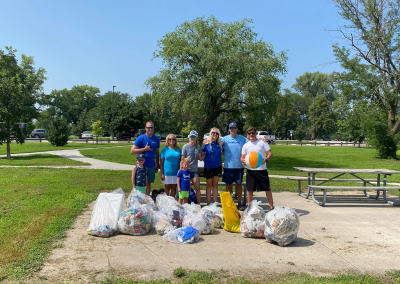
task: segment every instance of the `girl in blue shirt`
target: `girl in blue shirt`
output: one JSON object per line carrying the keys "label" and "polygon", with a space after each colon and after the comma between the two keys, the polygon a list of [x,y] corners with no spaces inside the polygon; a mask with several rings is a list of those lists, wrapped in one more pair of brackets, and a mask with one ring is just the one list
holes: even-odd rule
{"label": "girl in blue shirt", "polygon": [[209,137],[203,141],[204,144],[201,150],[201,159],[204,160],[204,176],[206,179],[206,193],[207,203],[210,204],[211,202],[211,190],[212,188],[213,202],[217,202],[218,196],[218,185],[219,179],[222,174],[222,151],[223,153],[222,142],[220,136],[221,136],[220,132],[218,128],[212,128]]}

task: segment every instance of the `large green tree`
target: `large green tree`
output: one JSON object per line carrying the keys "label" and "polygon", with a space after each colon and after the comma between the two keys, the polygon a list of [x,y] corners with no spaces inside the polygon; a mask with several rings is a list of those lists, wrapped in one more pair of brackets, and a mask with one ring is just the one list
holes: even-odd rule
{"label": "large green tree", "polygon": [[315,137],[323,138],[325,136],[329,136],[336,131],[336,124],[335,115],[333,111],[327,98],[322,95],[318,95],[313,103],[309,108],[309,116],[312,132],[315,133]]}
{"label": "large green tree", "polygon": [[296,83],[291,87],[294,89],[305,97],[313,99],[318,95],[322,95],[326,97],[331,103],[335,100],[336,94],[334,85],[334,81],[331,75],[329,74],[318,72],[307,72],[302,75],[296,78]]}
{"label": "large green tree", "polygon": [[174,113],[181,111],[186,112],[197,112],[201,115],[200,137],[204,134],[212,122],[222,113],[243,112],[257,112],[261,115],[274,111],[279,95],[280,81],[278,76],[286,72],[286,65],[287,58],[285,52],[274,53],[272,45],[258,38],[250,25],[252,21],[247,19],[230,23],[222,23],[212,16],[208,18],[198,18],[190,22],[185,22],[177,27],[175,31],[167,33],[158,43],[159,49],[155,51],[154,58],[161,58],[165,66],[157,75],[147,80],[146,83],[152,91],[153,107],[160,109],[168,104]]}
{"label": "large green tree", "polygon": [[35,69],[33,57],[22,54],[19,66],[15,54],[16,50],[11,47],[6,47],[4,51],[0,48],[0,145],[5,142],[7,145],[7,158],[11,159],[10,150],[11,137],[14,136],[17,143],[24,143],[24,136],[21,130],[17,124],[22,121],[36,117],[39,114],[35,106],[38,97],[42,90],[42,85],[46,79],[44,68]]}

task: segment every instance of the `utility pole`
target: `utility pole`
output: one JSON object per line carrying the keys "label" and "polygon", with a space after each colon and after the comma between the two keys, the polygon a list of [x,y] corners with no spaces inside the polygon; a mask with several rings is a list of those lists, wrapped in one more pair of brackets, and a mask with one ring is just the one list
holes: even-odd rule
{"label": "utility pole", "polygon": [[112,130],[111,137],[112,135],[112,140],[114,140],[114,128],[113,124],[114,120],[114,88],[117,86],[113,86],[112,101]]}

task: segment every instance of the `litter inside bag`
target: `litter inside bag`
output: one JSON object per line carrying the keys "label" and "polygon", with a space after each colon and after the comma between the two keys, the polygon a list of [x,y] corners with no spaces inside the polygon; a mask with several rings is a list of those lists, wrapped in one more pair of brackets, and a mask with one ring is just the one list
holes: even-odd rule
{"label": "litter inside bag", "polygon": [[181,206],[178,201],[176,201],[174,197],[170,196],[167,196],[166,193],[161,193],[157,195],[156,200],[156,209],[160,210],[164,209],[168,207],[175,206]]}
{"label": "litter inside bag", "polygon": [[280,246],[285,246],[291,243],[296,239],[300,224],[300,221],[297,213],[295,210],[288,206],[284,208],[279,206],[275,206],[274,210],[268,212],[265,217],[266,223],[265,237],[268,242],[276,241]]}
{"label": "litter inside bag", "polygon": [[125,234],[134,235],[144,235],[150,232],[152,221],[152,215],[153,213],[149,206],[145,204],[143,205],[136,201],[132,206],[132,207],[126,210],[121,212],[120,217],[118,221],[118,227],[120,232]]}
{"label": "litter inside bag", "polygon": [[153,218],[153,226],[155,229],[157,233],[157,234],[162,235],[169,232],[169,231],[177,229],[177,227],[176,226],[172,226],[170,222],[169,223],[168,218],[166,215],[159,211],[154,211]]}
{"label": "litter inside bag", "polygon": [[188,203],[182,205],[183,209],[184,207],[185,213],[193,212],[191,213],[199,213],[201,210],[201,206],[192,202],[193,203],[188,204]]}
{"label": "litter inside bag", "polygon": [[135,189],[132,189],[128,197],[127,202],[127,208],[129,208],[133,206],[133,205],[136,201],[140,203],[141,204],[147,204],[154,208],[155,206],[155,204],[151,196],[146,195],[142,193],[134,188]]}
{"label": "litter inside bag", "polygon": [[96,201],[93,209],[90,223],[87,231],[89,235],[104,237],[108,237],[118,232],[118,218],[122,209],[123,201],[125,196],[123,190],[120,188],[110,193],[100,193]]}
{"label": "litter inside bag", "polygon": [[185,226],[190,226],[198,230],[200,235],[201,234],[209,234],[213,232],[213,229],[212,222],[208,217],[201,213],[187,213],[184,218],[183,221],[182,225]]}
{"label": "litter inside bag", "polygon": [[241,217],[240,224],[241,237],[254,238],[263,238],[265,233],[265,229],[266,225],[265,220],[265,213],[263,209],[258,205],[262,202],[255,199],[251,201],[251,202],[247,209],[243,213]]}
{"label": "litter inside bag", "polygon": [[164,239],[174,243],[184,244],[188,244],[195,243],[199,241],[199,235],[200,235],[198,230],[190,226],[184,226],[184,227],[176,229],[177,230],[170,231],[163,236]]}
{"label": "litter inside bag", "polygon": [[223,212],[222,207],[219,207],[217,202],[216,202],[209,205],[205,206],[201,209],[201,212],[210,219],[211,219],[212,225],[215,228],[223,228],[224,224]]}
{"label": "litter inside bag", "polygon": [[185,214],[185,212],[182,206],[178,205],[180,206],[172,205],[174,206],[167,207],[161,210],[161,212],[165,212],[171,225],[178,227],[178,228],[182,226],[182,222]]}

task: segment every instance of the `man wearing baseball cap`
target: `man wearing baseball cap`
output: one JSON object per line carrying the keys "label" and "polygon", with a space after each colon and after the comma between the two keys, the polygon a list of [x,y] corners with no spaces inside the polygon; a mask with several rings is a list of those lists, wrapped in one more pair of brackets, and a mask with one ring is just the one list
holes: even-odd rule
{"label": "man wearing baseball cap", "polygon": [[231,193],[232,187],[232,183],[235,182],[237,187],[238,206],[238,210],[244,210],[246,207],[241,205],[242,197],[242,183],[244,171],[244,167],[240,159],[241,157],[241,152],[244,144],[246,144],[249,140],[241,135],[237,134],[238,129],[236,122],[231,122],[229,125],[229,130],[230,134],[222,138],[222,140],[224,151],[224,170],[223,177],[222,181],[226,183],[226,191]]}

